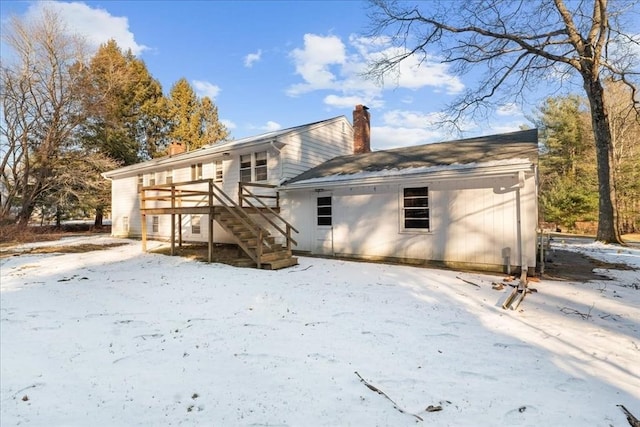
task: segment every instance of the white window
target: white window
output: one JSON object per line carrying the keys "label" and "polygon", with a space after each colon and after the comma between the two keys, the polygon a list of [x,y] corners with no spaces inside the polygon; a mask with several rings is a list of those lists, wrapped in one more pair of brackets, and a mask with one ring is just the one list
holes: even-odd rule
{"label": "white window", "polygon": [[191,180],[198,180],[202,179],[203,176],[202,171],[202,163],[198,163],[196,164],[192,164],[191,167]]}
{"label": "white window", "polygon": [[200,234],[201,232],[201,216],[197,215],[193,215],[191,218],[191,233],[194,234]]}
{"label": "white window", "polygon": [[156,178],[155,173],[150,173],[148,176],[148,185],[150,186],[154,186],[156,182]]}
{"label": "white window", "polygon": [[251,176],[252,154],[240,155],[240,182],[251,182],[252,177]]}
{"label": "white window", "polygon": [[262,152],[257,152],[252,154],[240,155],[240,182],[265,181],[268,179],[267,164],[268,159],[266,150]]}
{"label": "white window", "polygon": [[158,233],[159,231],[159,216],[153,216],[152,219],[152,232],[154,233]]}
{"label": "white window", "polygon": [[216,182],[222,182],[223,180],[223,164],[222,160],[218,160],[214,161],[214,177]]}
{"label": "white window", "polygon": [[322,226],[332,226],[332,196],[325,196],[323,197],[317,197],[317,225]]}
{"label": "white window", "polygon": [[123,231],[128,233],[129,231],[129,218],[128,216],[124,216],[122,219],[122,227]]}
{"label": "white window", "polygon": [[406,230],[430,230],[430,217],[429,206],[428,187],[412,187],[403,189],[403,228]]}
{"label": "white window", "polygon": [[144,184],[143,180],[143,176],[142,174],[138,174],[137,177],[137,184],[138,192],[140,192]]}
{"label": "white window", "polygon": [[267,181],[267,151],[262,151],[264,152],[259,152],[255,153],[255,181]]}
{"label": "white window", "polygon": [[171,170],[166,172],[166,176],[165,180],[166,184],[172,184],[173,182],[173,171]]}

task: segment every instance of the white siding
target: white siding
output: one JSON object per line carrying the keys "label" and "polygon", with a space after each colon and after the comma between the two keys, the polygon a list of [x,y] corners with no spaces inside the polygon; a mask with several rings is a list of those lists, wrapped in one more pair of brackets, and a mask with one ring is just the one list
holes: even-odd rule
{"label": "white siding", "polygon": [[[334,254],[361,257],[384,257],[464,263],[471,265],[494,267],[504,265],[503,252],[508,247],[511,253],[511,266],[520,265],[518,250],[516,192],[517,178],[489,178],[469,180],[439,181],[427,180],[409,185],[413,187],[428,186],[431,228],[427,231],[402,231],[402,185],[398,184],[362,187],[343,187],[333,190],[333,216],[332,243]],[[288,192],[283,205],[283,212],[300,231],[298,250],[316,253],[327,253],[318,247],[315,238],[317,233],[315,205],[316,197],[323,194],[308,190]],[[537,209],[535,202],[534,177],[529,177],[524,188],[520,190],[523,231],[522,241],[527,267],[535,266]]]}
{"label": "white siding", "polygon": [[[140,236],[141,232],[140,219],[138,189],[138,178],[136,174],[132,176],[112,181],[112,234],[119,237]],[[122,229],[124,217],[128,217],[129,225],[129,231]]]}
{"label": "white siding", "polygon": [[353,153],[353,129],[344,117],[318,125],[302,133],[290,135],[283,141],[287,145],[282,149],[283,163],[282,180],[290,179],[332,158]]}

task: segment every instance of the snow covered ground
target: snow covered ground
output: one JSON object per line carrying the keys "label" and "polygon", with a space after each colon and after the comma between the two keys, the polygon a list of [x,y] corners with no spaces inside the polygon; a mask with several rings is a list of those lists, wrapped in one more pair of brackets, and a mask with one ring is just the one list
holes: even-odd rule
{"label": "snow covered ground", "polygon": [[[640,271],[605,271],[614,280],[583,283],[544,280],[530,284],[539,291],[528,296],[517,311],[503,310],[500,305],[510,289],[492,290],[492,282],[502,282],[503,276],[301,257],[299,266],[278,271],[244,269],[140,252],[140,242],[102,237],[83,237],[26,245],[20,249],[54,245],[126,243],[121,246],[83,253],[25,254],[1,259],[0,342],[0,424],[4,426],[157,426],[161,425],[252,426],[609,426],[629,426],[618,404],[640,415]],[[589,244],[563,246],[611,262],[623,262],[640,268],[640,249]],[[356,372],[371,386],[384,392],[388,398],[367,387]]]}

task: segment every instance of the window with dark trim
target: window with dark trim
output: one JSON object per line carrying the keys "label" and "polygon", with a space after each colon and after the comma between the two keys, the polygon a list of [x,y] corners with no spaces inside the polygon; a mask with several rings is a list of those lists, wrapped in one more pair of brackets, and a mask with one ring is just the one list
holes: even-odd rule
{"label": "window with dark trim", "polygon": [[404,229],[430,230],[429,208],[428,195],[428,187],[403,188],[403,213]]}
{"label": "window with dark trim", "polygon": [[152,219],[152,232],[156,233],[159,232],[159,216],[153,216]]}
{"label": "window with dark trim", "polygon": [[330,196],[317,197],[317,225],[322,226],[332,226],[332,197]]}

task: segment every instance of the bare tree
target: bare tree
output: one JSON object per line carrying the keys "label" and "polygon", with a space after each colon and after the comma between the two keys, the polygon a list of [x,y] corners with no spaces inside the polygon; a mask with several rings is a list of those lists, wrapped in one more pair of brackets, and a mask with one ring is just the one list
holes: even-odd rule
{"label": "bare tree", "polygon": [[25,226],[38,202],[50,189],[62,148],[71,143],[73,131],[83,119],[79,94],[76,89],[77,67],[82,64],[84,47],[82,39],[68,35],[58,15],[50,9],[45,9],[39,19],[28,22],[13,16],[2,32],[3,41],[10,48],[6,55],[3,51],[0,91],[2,98],[2,123],[0,137],[2,141],[1,180],[2,198],[0,216],[7,219],[12,209],[17,209],[18,223]]}
{"label": "bare tree", "polygon": [[560,86],[571,83],[576,76],[588,98],[596,148],[599,186],[599,223],[597,237],[599,241],[620,243],[612,169],[612,138],[603,85],[604,77],[622,81],[631,89],[638,110],[636,57],[632,54],[640,45],[640,38],[625,30],[625,18],[633,22],[635,2],[610,2],[603,0],[585,0],[568,3],[563,0],[481,0],[425,2],[413,7],[406,2],[371,0],[372,36],[390,36],[397,49],[374,60],[369,72],[372,77],[383,78],[398,71],[401,64],[408,58],[416,58],[420,61],[439,60],[452,66],[455,72],[463,74],[481,63],[487,71],[477,82],[477,86],[463,94],[451,107],[456,113],[453,117],[454,122],[467,114],[484,114],[498,103],[508,100],[525,103],[527,92],[537,90],[539,84]]}

